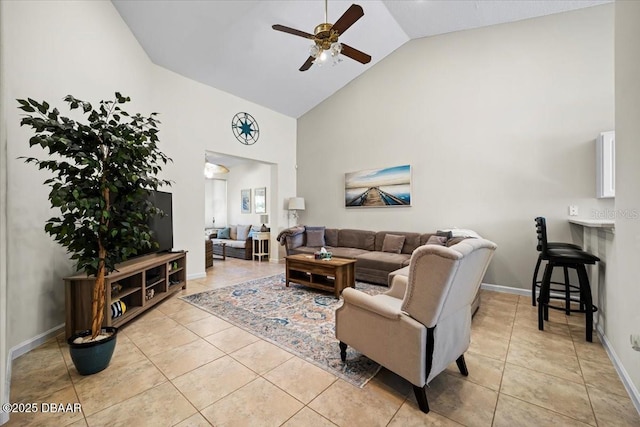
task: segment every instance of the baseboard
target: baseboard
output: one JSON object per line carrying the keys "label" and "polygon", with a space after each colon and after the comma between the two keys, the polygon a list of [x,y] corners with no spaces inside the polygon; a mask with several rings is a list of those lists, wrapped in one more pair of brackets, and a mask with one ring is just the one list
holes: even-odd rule
{"label": "baseboard", "polygon": [[[7,355],[2,354],[2,357],[7,357],[6,364],[6,371],[4,395],[3,398],[2,403],[10,403],[10,389],[11,381],[12,365],[11,350]],[[0,425],[6,424],[9,420],[9,414],[6,412],[0,410]]]}
{"label": "baseboard", "polygon": [[[517,288],[499,285],[483,283],[481,285],[481,289],[498,292],[507,293],[525,296],[530,297],[531,295],[531,290],[527,289]],[[564,294],[557,292],[551,292],[550,294],[551,296],[563,298]]]}
{"label": "baseboard", "polygon": [[[12,363],[11,354],[10,352],[7,354],[2,354],[1,357],[7,357],[6,364],[6,376],[4,379],[5,386],[4,391],[2,398],[2,403],[10,403],[10,395],[11,373],[11,369]],[[9,413],[0,410],[0,425],[6,424],[9,420]]]}
{"label": "baseboard", "polygon": [[[640,413],[640,393],[635,386],[626,370],[614,350],[603,331],[601,325],[596,325],[596,331],[606,351],[624,386],[627,391],[632,402],[636,410]],[[481,289],[498,292],[529,296],[531,295],[531,290],[491,284],[483,283],[482,282]]]}
{"label": "baseboard", "polygon": [[[10,402],[10,389],[12,370],[12,363],[15,359],[39,346],[64,331],[65,324],[61,324],[49,330],[19,344],[11,348],[9,352],[6,370],[6,393],[3,402]],[[9,414],[0,411],[0,425],[9,421]]]}
{"label": "baseboard", "polygon": [[[10,356],[10,361],[14,360],[18,357],[24,354],[41,345],[47,341],[51,338],[56,336],[64,331],[65,325],[64,323],[57,326],[17,345],[11,348],[9,352]],[[10,366],[7,367],[10,369]]]}
{"label": "baseboard", "polygon": [[187,280],[193,280],[202,278],[206,277],[206,272],[199,272],[201,273],[197,273],[189,274],[187,276]]}
{"label": "baseboard", "polygon": [[517,288],[499,285],[484,283],[481,284],[481,289],[491,291],[506,293],[521,295],[526,296],[531,296],[531,289],[527,289]]}
{"label": "baseboard", "polygon": [[597,333],[615,368],[624,386],[627,391],[634,406],[637,412],[640,414],[640,394],[638,390],[635,386],[630,377],[605,335],[600,325],[599,324],[596,328]]}

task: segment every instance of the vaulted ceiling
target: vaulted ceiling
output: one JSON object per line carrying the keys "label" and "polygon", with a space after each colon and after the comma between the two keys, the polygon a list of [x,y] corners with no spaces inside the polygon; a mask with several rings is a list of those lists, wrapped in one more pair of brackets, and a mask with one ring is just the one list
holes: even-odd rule
{"label": "vaulted ceiling", "polygon": [[[345,57],[337,66],[313,66],[306,72],[297,71],[309,56],[310,40],[275,31],[270,26],[280,24],[312,34],[316,25],[324,21],[325,3],[320,0],[215,0],[203,1],[179,0],[112,0],[117,10],[154,63],[189,78],[256,103],[294,118],[301,116],[411,39],[520,20],[607,3],[613,0],[547,0],[543,1],[521,0],[358,0],[366,14],[340,37],[341,41],[372,56],[371,63],[364,65]],[[329,0],[328,5],[328,22],[334,23],[354,0]]]}

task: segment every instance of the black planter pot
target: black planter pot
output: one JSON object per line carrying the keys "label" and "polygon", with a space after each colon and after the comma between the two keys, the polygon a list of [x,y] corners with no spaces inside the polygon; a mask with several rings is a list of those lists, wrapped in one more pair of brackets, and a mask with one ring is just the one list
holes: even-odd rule
{"label": "black planter pot", "polygon": [[85,337],[91,335],[91,330],[84,330],[73,335],[67,340],[69,347],[71,357],[78,372],[82,375],[90,375],[104,370],[109,364],[115,348],[116,343],[117,327],[103,327],[102,331],[113,334],[105,339],[98,341],[77,344],[72,342],[79,337]]}

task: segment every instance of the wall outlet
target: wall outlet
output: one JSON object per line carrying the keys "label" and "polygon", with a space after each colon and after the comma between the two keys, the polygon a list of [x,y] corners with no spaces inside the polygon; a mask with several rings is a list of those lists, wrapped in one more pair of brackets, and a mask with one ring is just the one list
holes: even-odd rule
{"label": "wall outlet", "polygon": [[578,206],[574,205],[570,205],[569,208],[569,216],[578,216]]}
{"label": "wall outlet", "polygon": [[630,339],[633,350],[640,351],[640,335],[636,334],[631,334]]}

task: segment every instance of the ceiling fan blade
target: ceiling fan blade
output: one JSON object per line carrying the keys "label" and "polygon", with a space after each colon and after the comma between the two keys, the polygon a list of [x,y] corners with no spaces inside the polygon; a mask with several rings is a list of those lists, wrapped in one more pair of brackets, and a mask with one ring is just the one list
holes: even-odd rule
{"label": "ceiling fan blade", "polygon": [[342,34],[351,26],[365,14],[361,6],[353,4],[345,12],[336,22],[331,28],[336,31],[340,34]]}
{"label": "ceiling fan blade", "polygon": [[309,69],[313,64],[314,60],[314,57],[310,56],[309,57],[304,64],[300,67],[299,71],[305,71]]}
{"label": "ceiling fan blade", "polygon": [[351,58],[363,64],[368,64],[371,60],[371,56],[347,45],[341,42],[342,47],[341,54]]}
{"label": "ceiling fan blade", "polygon": [[272,26],[273,30],[279,31],[298,36],[309,39],[313,39],[314,35],[298,30],[288,27],[281,25],[277,24]]}

